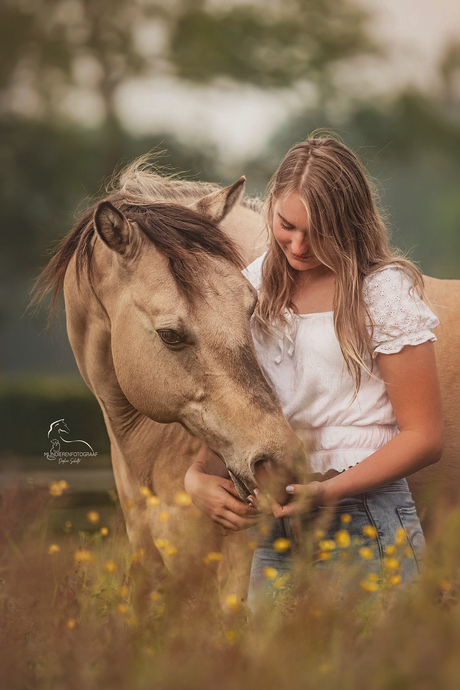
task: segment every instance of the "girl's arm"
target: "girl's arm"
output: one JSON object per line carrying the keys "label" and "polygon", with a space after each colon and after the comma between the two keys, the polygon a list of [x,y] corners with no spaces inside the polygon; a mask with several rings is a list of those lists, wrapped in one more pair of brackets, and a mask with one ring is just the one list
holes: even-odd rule
{"label": "girl's arm", "polygon": [[191,495],[193,503],[206,515],[222,527],[234,531],[245,529],[258,523],[259,516],[253,506],[246,504],[240,500],[233,483],[230,479],[225,464],[204,442],[198,454],[186,474],[184,484],[186,491]]}
{"label": "girl's arm", "polygon": [[405,346],[398,354],[378,355],[378,363],[396,418],[400,433],[384,446],[357,465],[326,481],[290,487],[288,493],[298,498],[286,506],[275,505],[273,511],[276,517],[297,514],[318,505],[332,505],[343,498],[373,490],[407,476],[439,460],[442,454],[444,433],[441,400],[433,343],[427,342],[416,346]]}

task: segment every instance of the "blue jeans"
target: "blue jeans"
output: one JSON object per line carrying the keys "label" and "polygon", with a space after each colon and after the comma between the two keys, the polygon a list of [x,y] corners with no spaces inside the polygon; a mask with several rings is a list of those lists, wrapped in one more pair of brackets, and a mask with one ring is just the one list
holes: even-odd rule
{"label": "blue jeans", "polygon": [[[348,552],[353,562],[358,562],[370,573],[381,578],[384,572],[400,576],[402,582],[409,582],[420,572],[425,546],[425,540],[413,499],[405,478],[371,492],[361,494],[341,500],[333,510],[319,506],[302,519],[302,528],[310,533],[312,541],[312,567],[329,569]],[[250,536],[257,544],[253,558],[249,587],[248,602],[251,609],[255,610],[257,602],[275,598],[280,592],[280,582],[292,575],[295,538],[289,518],[273,519],[270,529],[257,527],[250,528]],[[278,539],[288,539],[292,547],[282,551],[276,550],[273,543]],[[325,517],[326,527],[315,539],[315,530],[322,527]],[[347,530],[350,537],[350,548],[346,546],[347,535],[342,530]]]}

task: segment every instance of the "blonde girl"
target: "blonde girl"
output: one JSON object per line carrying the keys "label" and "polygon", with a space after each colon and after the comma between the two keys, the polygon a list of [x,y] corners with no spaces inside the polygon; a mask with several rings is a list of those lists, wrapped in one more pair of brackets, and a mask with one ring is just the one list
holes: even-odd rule
{"label": "blonde girl", "polygon": [[[386,227],[376,207],[364,169],[352,151],[333,137],[311,137],[291,148],[269,184],[264,216],[270,235],[268,251],[244,270],[246,276],[260,294],[252,322],[253,337],[261,366],[278,395],[286,418],[310,450],[311,482],[286,486],[285,505],[270,501],[276,519],[271,534],[261,540],[253,558],[249,596],[250,604],[269,586],[263,572],[268,565],[283,574],[292,570],[292,552],[277,552],[272,545],[278,537],[290,538],[289,517],[304,512],[308,497],[308,520],[328,505],[336,508],[328,533],[331,538],[340,528],[342,514],[350,515],[349,532],[371,548],[370,567],[380,574],[387,548],[403,530],[408,548],[400,574],[406,581],[419,571],[425,539],[405,477],[440,459],[443,445],[443,420],[433,344],[437,318],[423,300],[423,280],[417,268],[390,248]],[[197,506],[225,529],[244,529],[257,522],[257,486],[250,506],[238,500],[221,460],[205,447],[186,475],[186,486]],[[313,561],[325,566],[316,553]]]}

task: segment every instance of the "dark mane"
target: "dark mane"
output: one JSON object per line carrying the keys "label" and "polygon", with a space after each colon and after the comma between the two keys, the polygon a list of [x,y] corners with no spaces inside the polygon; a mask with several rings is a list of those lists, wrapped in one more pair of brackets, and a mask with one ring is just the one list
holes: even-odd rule
{"label": "dark mane", "polygon": [[[131,184],[127,189],[126,175],[121,177],[118,189],[113,190],[104,200],[109,201],[125,215],[130,222],[136,223],[144,237],[155,244],[156,248],[168,259],[171,272],[181,292],[190,302],[200,293],[208,256],[223,258],[239,268],[243,268],[244,264],[236,245],[222,230],[193,210],[179,203],[186,195],[183,190],[187,184],[187,198],[194,194],[198,198],[218,187],[208,185],[205,192],[203,183],[186,183],[164,178],[136,168],[138,185]],[[78,285],[84,272],[92,286],[92,257],[96,241],[101,241],[94,226],[93,217],[98,204],[96,203],[85,211],[75,227],[61,242],[56,252],[35,282],[31,306],[41,303],[47,293],[51,292],[50,317],[62,291],[67,268],[72,257],[76,256],[76,270]],[[170,191],[169,198],[156,201],[146,191],[146,180],[152,182],[156,177],[165,188],[169,183]],[[175,184],[180,187],[180,196],[173,191]]]}

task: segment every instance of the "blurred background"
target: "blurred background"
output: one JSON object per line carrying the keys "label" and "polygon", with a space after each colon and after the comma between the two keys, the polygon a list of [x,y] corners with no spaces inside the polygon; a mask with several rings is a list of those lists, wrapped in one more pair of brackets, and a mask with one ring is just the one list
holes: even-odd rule
{"label": "blurred background", "polygon": [[[0,318],[0,461],[4,476],[23,467],[30,483],[33,471],[64,472],[45,458],[49,423],[64,416],[75,438],[83,438],[100,453],[95,465],[107,468],[108,442],[99,410],[80,380],[66,337],[62,315],[47,332],[45,311],[34,317],[26,312],[30,288],[54,241],[72,229],[75,219],[116,167],[150,150],[163,151],[158,162],[187,177],[226,184],[245,173],[250,194],[260,194],[287,150],[317,127],[331,127],[359,155],[376,181],[392,228],[393,239],[426,273],[442,278],[460,278],[460,5],[452,0],[202,0],[3,0],[0,11],[0,193],[1,197]],[[106,474],[97,486],[106,490],[111,481]]]}

